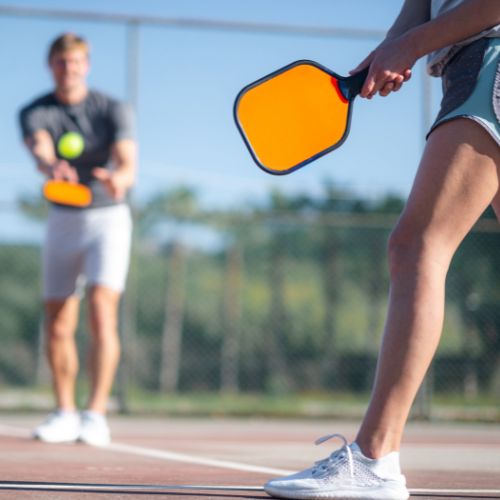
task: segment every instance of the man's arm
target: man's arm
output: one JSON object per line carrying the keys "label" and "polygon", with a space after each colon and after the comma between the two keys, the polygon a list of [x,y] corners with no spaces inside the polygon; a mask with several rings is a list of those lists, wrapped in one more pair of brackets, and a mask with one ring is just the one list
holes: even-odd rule
{"label": "man's arm", "polygon": [[33,133],[33,135],[28,137],[24,141],[34,160],[39,171],[48,177],[59,179],[65,179],[77,182],[78,177],[74,168],[69,165],[66,161],[57,158],[52,138],[48,132],[42,128]]}
{"label": "man's arm", "polygon": [[136,142],[131,139],[123,139],[114,143],[112,152],[115,165],[115,169],[114,173],[119,179],[120,184],[126,189],[131,188],[135,182],[137,161],[136,162],[137,152]]}
{"label": "man's arm", "polygon": [[110,170],[102,168],[93,168],[93,175],[103,183],[109,195],[116,200],[122,200],[125,196],[127,192],[133,185],[135,181],[137,148],[135,141],[131,139],[122,139],[113,144],[112,149],[113,158],[115,166],[114,170]]}

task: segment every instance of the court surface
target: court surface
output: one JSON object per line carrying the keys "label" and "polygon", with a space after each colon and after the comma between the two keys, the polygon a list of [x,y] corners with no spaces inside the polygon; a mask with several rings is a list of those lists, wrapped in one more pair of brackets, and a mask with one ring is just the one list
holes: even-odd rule
{"label": "court surface", "polygon": [[[0,499],[58,500],[111,499],[148,499],[171,498],[190,500],[208,499],[235,500],[269,498],[260,486],[268,479],[310,466],[316,460],[324,458],[336,448],[334,440],[317,447],[313,443],[317,437],[339,431],[352,441],[358,422],[345,422],[214,418],[200,419],[138,418],[114,416],[110,418],[114,442],[107,448],[95,448],[81,444],[49,445],[30,439],[30,431],[45,415],[0,415]],[[402,452],[402,464],[413,498],[423,499],[446,498],[500,498],[500,426],[490,425],[409,423]]]}

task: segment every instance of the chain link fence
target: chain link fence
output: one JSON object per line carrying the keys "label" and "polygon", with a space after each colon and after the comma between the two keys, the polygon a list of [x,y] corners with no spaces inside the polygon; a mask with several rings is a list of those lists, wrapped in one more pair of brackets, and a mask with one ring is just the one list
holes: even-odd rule
{"label": "chain link fence", "polygon": [[[5,51],[0,55],[14,83],[2,101],[11,122],[2,122],[5,145],[19,143],[19,149],[6,150],[0,217],[3,227],[17,229],[14,241],[39,241],[34,224],[18,218],[20,211],[34,219],[44,212],[32,191],[23,191],[39,181],[28,157],[23,155],[15,119],[19,105],[49,82],[26,78],[25,67],[14,60],[18,51],[31,60],[42,61],[40,43],[69,28],[86,33],[95,47],[95,84],[132,103],[140,116],[146,111],[159,126],[142,133],[140,143],[143,153],[144,204],[135,210],[135,238],[127,289],[121,308],[122,359],[113,395],[118,409],[134,411],[172,410],[169,401],[180,401],[176,411],[223,411],[224,400],[236,401],[229,411],[258,412],[260,399],[271,400],[271,412],[305,413],[297,397],[308,399],[307,415],[330,415],[363,410],[371,388],[387,305],[388,279],[385,245],[403,201],[390,197],[373,201],[337,196],[314,199],[271,197],[267,205],[216,212],[202,211],[183,188],[152,199],[155,188],[194,180],[216,200],[233,186],[252,182],[252,178],[233,173],[228,184],[219,166],[222,151],[233,162],[244,146],[232,140],[231,99],[244,83],[263,73],[259,64],[272,68],[298,57],[318,58],[335,53],[343,65],[362,58],[384,34],[382,30],[291,26],[272,23],[213,21],[204,19],[160,18],[0,6],[0,19],[5,33],[38,30],[16,53]],[[415,406],[415,416],[443,416],[500,419],[498,404],[500,393],[500,232],[489,213],[461,245],[449,271],[445,326],[439,350]],[[44,354],[42,306],[40,295],[40,246],[35,243],[7,243],[7,237],[0,241],[2,344],[0,351],[0,408],[51,406],[50,377]],[[388,119],[382,126],[375,107],[363,119],[361,106],[357,127],[365,149],[371,151],[370,170],[389,179],[400,174],[398,162],[392,171],[385,160],[386,136],[403,145],[406,158],[416,157],[432,116],[433,97],[430,80],[419,70],[422,78],[417,87],[409,87],[413,108],[405,107],[406,123]],[[77,338],[83,368],[88,340],[86,319],[82,313]],[[201,136],[210,138],[212,155],[192,141]],[[352,157],[347,143],[337,160],[351,167]],[[422,133],[410,132],[410,122],[421,115]],[[213,88],[223,88],[224,103],[214,98]],[[172,30],[182,30],[181,42],[172,42]],[[272,406],[288,397],[290,409]],[[242,60],[248,74],[234,75]],[[82,372],[78,393],[85,393],[85,378]],[[266,50],[262,51],[256,37],[265,38]],[[216,119],[224,133],[213,134]],[[371,189],[374,177],[364,181]]]}
{"label": "chain link fence", "polygon": [[[296,394],[368,396],[371,387],[387,304],[388,278],[385,245],[396,215],[373,210],[356,213],[356,203],[344,212],[304,210],[293,211],[271,210],[252,213],[207,213],[183,219],[165,213],[145,231],[144,214],[137,216],[134,247],[127,291],[122,305],[121,324],[123,355],[115,391],[121,408],[148,409],[143,399],[133,399],[135,393],[170,397],[181,394],[249,394],[275,397]],[[494,220],[485,217],[462,244],[448,274],[446,315],[443,338],[424,387],[425,397],[420,407],[426,417],[432,414],[434,405],[447,402],[464,409],[474,405],[494,405],[500,395],[500,259],[498,251],[500,235]],[[45,362],[39,286],[39,247],[4,245],[0,247],[2,282],[0,303],[3,330],[2,347],[0,351],[0,386],[4,388],[48,386],[51,380]],[[87,338],[84,316],[77,335],[83,363]],[[166,224],[161,238],[150,229],[160,224]]]}

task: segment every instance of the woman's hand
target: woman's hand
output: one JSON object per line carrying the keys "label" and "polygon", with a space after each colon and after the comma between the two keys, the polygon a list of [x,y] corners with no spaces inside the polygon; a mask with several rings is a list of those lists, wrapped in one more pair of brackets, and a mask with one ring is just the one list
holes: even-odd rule
{"label": "woman's hand", "polygon": [[404,35],[395,39],[390,39],[383,42],[373,51],[355,68],[349,74],[354,74],[369,66],[370,70],[359,96],[371,99],[377,92],[382,96],[386,96],[392,92],[398,91],[406,81],[410,79],[412,74],[411,69],[417,59],[409,37]]}

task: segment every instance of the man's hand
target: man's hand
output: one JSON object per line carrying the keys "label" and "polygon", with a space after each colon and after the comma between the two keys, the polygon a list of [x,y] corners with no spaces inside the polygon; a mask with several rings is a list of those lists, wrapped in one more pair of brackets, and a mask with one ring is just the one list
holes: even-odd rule
{"label": "man's hand", "polygon": [[56,180],[66,180],[70,182],[78,182],[79,178],[76,169],[69,164],[66,160],[56,160],[52,165],[48,166],[46,172],[49,177]]}
{"label": "man's hand", "polygon": [[101,182],[109,195],[113,199],[119,201],[124,199],[129,186],[126,178],[121,175],[119,171],[113,171],[100,167],[92,169],[93,176]]}

